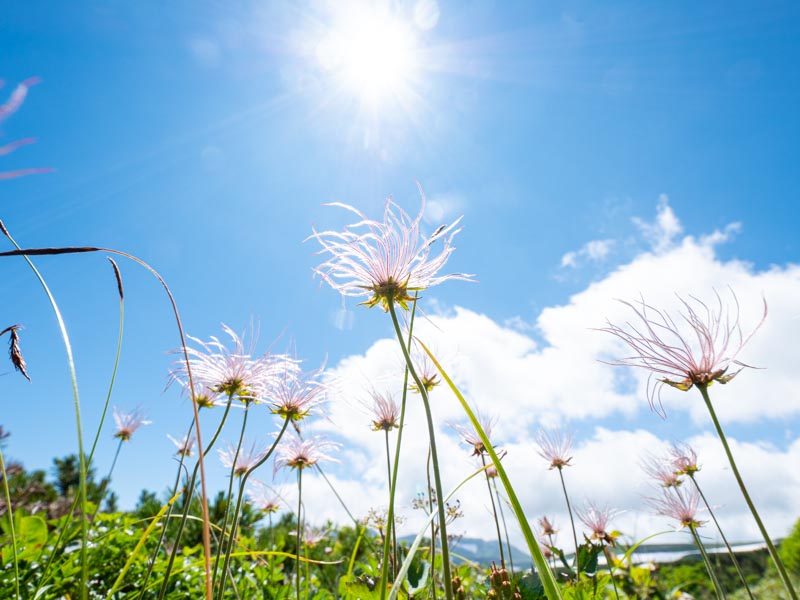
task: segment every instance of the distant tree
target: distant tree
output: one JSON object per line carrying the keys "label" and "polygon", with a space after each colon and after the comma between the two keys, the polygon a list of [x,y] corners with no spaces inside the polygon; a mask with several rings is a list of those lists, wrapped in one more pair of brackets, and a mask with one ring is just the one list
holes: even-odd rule
{"label": "distant tree", "polygon": [[156,516],[161,509],[162,505],[155,492],[144,489],[141,492],[133,513],[140,519],[147,519]]}
{"label": "distant tree", "polygon": [[105,502],[104,511],[108,513],[114,513],[118,512],[118,497],[116,493],[110,492],[107,496]]}
{"label": "distant tree", "polygon": [[800,519],[795,524],[791,534],[781,542],[779,552],[784,563],[789,572],[800,577]]}

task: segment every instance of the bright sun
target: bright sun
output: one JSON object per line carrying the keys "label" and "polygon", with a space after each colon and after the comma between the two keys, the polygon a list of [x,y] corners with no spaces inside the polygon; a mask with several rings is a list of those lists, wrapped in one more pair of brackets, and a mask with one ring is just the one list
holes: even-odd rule
{"label": "bright sun", "polygon": [[393,15],[382,12],[353,11],[341,17],[317,46],[317,57],[321,65],[334,76],[337,83],[348,92],[358,97],[363,103],[374,107],[393,97],[403,94],[410,88],[417,71],[417,50],[414,32],[411,26]]}

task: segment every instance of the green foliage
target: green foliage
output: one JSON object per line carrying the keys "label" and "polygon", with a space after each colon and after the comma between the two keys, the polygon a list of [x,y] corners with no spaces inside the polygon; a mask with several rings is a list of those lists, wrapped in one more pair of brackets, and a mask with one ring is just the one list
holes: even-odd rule
{"label": "green foliage", "polygon": [[800,519],[795,524],[791,534],[781,542],[779,550],[780,555],[786,567],[790,574],[796,577],[800,577]]}

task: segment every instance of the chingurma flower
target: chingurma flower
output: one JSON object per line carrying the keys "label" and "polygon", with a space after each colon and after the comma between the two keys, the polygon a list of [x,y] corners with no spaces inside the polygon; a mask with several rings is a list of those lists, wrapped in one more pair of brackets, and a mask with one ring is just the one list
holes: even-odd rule
{"label": "chingurma flower", "polygon": [[[633,351],[633,355],[619,359],[608,364],[646,368],[657,377],[658,382],[685,391],[696,385],[706,386],[716,381],[726,384],[747,365],[736,360],[738,355],[744,346],[763,323],[767,314],[767,305],[765,300],[763,318],[746,338],[742,333],[739,321],[739,305],[736,296],[732,292],[734,311],[724,305],[721,297],[717,294],[717,307],[710,307],[694,298],[689,302],[679,298],[686,313],[680,313],[681,326],[665,311],[658,310],[642,301],[636,303],[622,302],[632,309],[641,322],[637,327],[629,323],[624,328],[608,322],[608,327],[599,330],[610,333],[626,343]],[[654,397],[655,388],[650,388],[649,395],[651,407],[655,408]],[[731,364],[739,366],[738,370],[728,373]]]}
{"label": "chingurma flower", "polygon": [[[418,346],[414,346],[413,361],[417,374],[426,392],[430,393],[440,382],[438,371],[435,366],[424,351],[418,350]],[[409,387],[413,392],[420,393],[419,387],[413,382]]]}
{"label": "chingurma flower", "polygon": [[[0,104],[0,123],[4,120],[18,110],[24,102],[30,87],[40,82],[39,78],[34,77],[25,80],[16,87],[9,98],[4,104]],[[0,180],[6,180],[33,174],[49,172],[53,170],[49,168],[28,168],[10,171],[0,172]],[[0,156],[9,154],[18,148],[36,142],[35,138],[23,138],[0,146]],[[0,88],[4,84],[0,79]]]}
{"label": "chingurma flower", "polygon": [[252,482],[251,488],[246,491],[251,503],[255,508],[263,513],[268,514],[274,513],[280,510],[281,499],[280,496],[274,489],[258,480]]}
{"label": "chingurma flower", "polygon": [[176,454],[180,456],[189,457],[192,453],[192,449],[195,440],[193,436],[185,435],[178,440],[167,433],[168,438],[177,448]]}
{"label": "chingurma flower", "polygon": [[536,434],[536,442],[539,447],[538,454],[550,463],[550,469],[557,468],[560,470],[567,466],[572,466],[569,462],[573,459],[569,455],[571,451],[573,442],[573,434],[559,429],[546,430],[542,429]]}
{"label": "chingurma flower", "polygon": [[235,447],[227,443],[225,449],[217,449],[222,463],[225,468],[232,469],[235,476],[240,477],[256,466],[266,454],[267,450],[254,442],[249,449],[241,448],[237,456]]}
{"label": "chingurma flower", "polygon": [[[475,429],[471,425],[467,427],[455,424],[451,426],[461,435],[463,442],[472,447],[473,451],[472,456],[479,456],[486,452],[483,442]],[[487,438],[491,437],[493,427],[496,422],[496,418],[487,416],[476,410],[475,415]]]}
{"label": "chingurma flower", "polygon": [[373,418],[372,422],[374,431],[390,431],[399,426],[398,422],[399,416],[399,409],[394,399],[390,393],[383,394],[373,389],[370,393],[373,401]]}
{"label": "chingurma flower", "polygon": [[576,510],[578,517],[591,532],[590,539],[596,540],[609,545],[614,546],[617,533],[607,531],[609,521],[620,513],[607,507],[600,507],[592,502],[588,502],[583,510]]}
{"label": "chingurma flower", "polygon": [[314,465],[323,460],[339,461],[325,452],[336,451],[341,448],[340,444],[320,437],[315,437],[304,439],[295,436],[291,436],[283,440],[276,450],[275,471],[282,467],[288,466],[294,469],[303,469]]}
{"label": "chingurma flower", "polygon": [[[187,335],[200,349],[186,347],[196,389],[207,390],[215,394],[235,395],[244,402],[258,401],[262,399],[266,390],[274,385],[278,376],[286,371],[296,367],[296,362],[283,355],[267,355],[257,358],[252,357],[255,333],[251,337],[250,347],[246,349],[243,338],[223,323],[222,328],[231,339],[234,348],[230,349],[213,336],[208,343]],[[188,380],[188,371],[184,361],[177,361],[170,376],[186,387]]]}
{"label": "chingurma flower", "polygon": [[[303,529],[302,540],[306,547],[314,547],[327,537],[329,531],[321,527],[310,526],[306,526]],[[296,535],[296,531],[290,533]]]}
{"label": "chingurma flower", "polygon": [[689,527],[693,529],[705,523],[696,519],[700,500],[700,496],[694,488],[680,490],[676,489],[673,490],[665,489],[659,498],[647,498],[648,503],[655,509],[657,513],[674,519],[678,521],[681,527]]}
{"label": "chingurma flower", "polygon": [[142,412],[140,408],[135,409],[128,413],[120,412],[116,406],[113,409],[113,415],[117,428],[114,437],[118,437],[123,441],[128,441],[132,435],[140,426],[150,424],[152,421],[145,420]]}
{"label": "chingurma flower", "polygon": [[[369,307],[379,304],[388,312],[390,303],[396,303],[406,309],[413,299],[409,292],[421,290],[450,279],[472,280],[472,275],[456,274],[437,276],[437,272],[444,266],[453,250],[452,239],[461,230],[456,228],[461,218],[451,224],[439,226],[430,237],[423,237],[420,227],[426,201],[423,194],[421,212],[413,219],[390,199],[386,201],[383,222],[371,220],[351,206],[340,203],[328,204],[353,212],[360,220],[339,232],[332,231],[314,232],[308,239],[315,238],[322,246],[320,253],[329,253],[329,259],[314,269],[319,276],[344,296],[372,296],[363,303]],[[436,257],[431,256],[432,245],[440,239],[444,245]]]}
{"label": "chingurma flower", "polygon": [[684,474],[693,477],[695,473],[699,471],[698,458],[694,449],[689,444],[673,444],[670,449],[670,454],[674,471],[678,474]]}
{"label": "chingurma flower", "polygon": [[666,460],[660,457],[649,455],[642,460],[641,465],[646,474],[657,482],[663,487],[667,488],[680,486],[682,482],[680,478],[680,472],[675,469],[674,462],[670,459]]}
{"label": "chingurma flower", "polygon": [[274,378],[272,383],[266,393],[270,399],[272,412],[292,421],[299,421],[309,414],[312,409],[324,402],[329,387],[323,380],[324,368],[306,373],[300,372],[295,363],[284,361],[285,369],[282,375]]}
{"label": "chingurma flower", "polygon": [[542,516],[538,521],[539,525],[541,529],[541,535],[546,536],[553,536],[557,534],[558,530],[554,526],[547,516]]}

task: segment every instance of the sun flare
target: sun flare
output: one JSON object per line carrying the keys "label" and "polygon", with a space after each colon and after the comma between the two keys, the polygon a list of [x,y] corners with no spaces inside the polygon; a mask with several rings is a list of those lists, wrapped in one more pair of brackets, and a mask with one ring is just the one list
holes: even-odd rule
{"label": "sun flare", "polygon": [[418,66],[416,41],[413,28],[397,16],[381,12],[352,11],[336,21],[317,46],[317,57],[320,63],[335,79],[337,85],[360,99],[364,104],[376,106],[389,99],[402,93],[410,87],[416,74]]}

